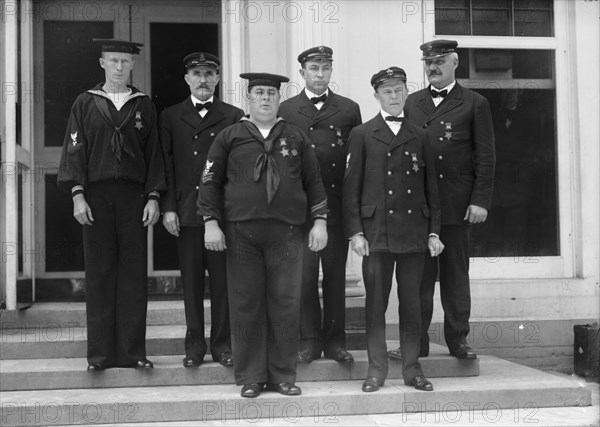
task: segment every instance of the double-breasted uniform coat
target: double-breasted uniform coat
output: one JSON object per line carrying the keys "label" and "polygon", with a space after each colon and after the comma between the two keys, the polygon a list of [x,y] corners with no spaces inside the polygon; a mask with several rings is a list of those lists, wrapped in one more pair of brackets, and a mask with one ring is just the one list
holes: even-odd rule
{"label": "double-breasted uniform coat", "polygon": [[[343,181],[348,138],[351,130],[362,123],[360,109],[357,103],[345,97],[336,94],[329,90],[329,94],[320,109],[316,108],[304,90],[299,94],[285,101],[280,106],[279,115],[292,124],[298,127],[308,135],[320,165],[321,177],[327,194],[329,210],[327,220],[328,242],[327,247],[316,254],[306,254],[303,267],[302,304],[302,314],[300,326],[301,341],[299,349],[310,351],[315,359],[320,356],[322,349],[327,353],[333,351],[338,347],[345,347],[345,271],[348,243],[344,236],[342,219]],[[323,317],[322,319],[318,291],[319,260],[321,261],[323,272]]]}
{"label": "double-breasted uniform coat", "polygon": [[184,301],[187,329],[185,341],[186,355],[197,358],[201,361],[207,350],[204,329],[204,311],[205,269],[208,269],[210,280],[211,316],[210,351],[214,360],[218,360],[219,354],[231,352],[229,333],[229,318],[225,253],[208,251],[204,247],[204,223],[202,217],[197,214],[197,202],[201,177],[208,152],[214,140],[220,131],[238,121],[244,114],[243,110],[223,102],[214,96],[212,105],[203,118],[188,96],[184,101],[168,108],[161,113],[160,122],[160,131],[167,185],[167,190],[161,199],[161,212],[173,211],[177,213],[180,225],[180,233],[177,242],[184,295]]}
{"label": "double-breasted uniform coat", "polygon": [[349,140],[349,150],[344,185],[344,222],[347,238],[362,233],[368,242],[370,254],[363,258],[363,273],[366,291],[366,325],[369,366],[368,378],[372,376],[383,382],[388,371],[387,349],[385,339],[385,312],[387,308],[395,263],[398,287],[400,335],[404,379],[407,383],[422,372],[418,359],[420,330],[419,290],[429,233],[439,233],[440,213],[434,162],[424,131],[405,121],[397,135],[392,132],[380,113],[374,118],[353,130]]}
{"label": "double-breasted uniform coat", "polygon": [[[435,159],[442,216],[442,226],[440,236],[447,249],[439,256],[440,290],[444,311],[444,330],[446,343],[451,350],[461,343],[466,343],[466,337],[469,333],[470,301],[469,276],[469,225],[464,219],[468,205],[475,205],[489,210],[491,205],[495,159],[494,134],[489,104],[486,98],[456,83],[437,108],[433,102],[428,87],[408,96],[404,109],[406,118],[427,133]],[[427,259],[421,288],[422,336],[421,351],[423,356],[427,356],[429,339],[427,332],[432,319],[434,287],[438,271],[438,259]]]}

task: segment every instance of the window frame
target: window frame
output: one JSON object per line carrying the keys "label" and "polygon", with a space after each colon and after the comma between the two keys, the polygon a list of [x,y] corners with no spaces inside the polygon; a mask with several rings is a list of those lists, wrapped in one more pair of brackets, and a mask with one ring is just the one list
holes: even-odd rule
{"label": "window frame", "polygon": [[[576,173],[578,145],[576,125],[577,121],[576,92],[570,83],[575,72],[571,41],[575,37],[569,34],[573,13],[571,3],[555,0],[553,13],[554,37],[494,36],[476,36],[435,34],[435,0],[424,0],[425,10],[430,12],[434,19],[426,19],[423,25],[424,42],[437,39],[451,39],[457,41],[459,48],[514,49],[537,49],[554,51],[554,66],[557,118],[560,106],[560,120],[556,120],[558,215],[560,256],[482,258],[471,258],[470,269],[471,279],[563,278],[576,277],[577,246],[581,236],[577,222],[579,206],[575,201],[578,186]],[[461,83],[468,87],[469,80],[457,79]],[[423,80],[426,85],[427,79],[423,71]]]}

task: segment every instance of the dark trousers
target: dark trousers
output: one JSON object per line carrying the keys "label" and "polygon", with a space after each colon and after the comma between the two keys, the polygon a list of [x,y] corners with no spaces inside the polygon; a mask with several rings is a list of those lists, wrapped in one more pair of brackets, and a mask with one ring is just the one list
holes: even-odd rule
{"label": "dark trousers", "polygon": [[209,251],[204,248],[204,227],[181,227],[177,242],[184,296],[184,303],[187,329],[185,341],[185,355],[203,358],[207,350],[204,325],[205,268],[209,273],[211,312],[210,350],[214,361],[223,352],[231,352],[231,347],[229,333],[229,311],[227,291],[226,256],[224,252]]}
{"label": "dark trousers", "polygon": [[386,339],[386,326],[385,313],[388,306],[393,274],[395,265],[399,304],[399,335],[402,358],[403,381],[408,382],[417,375],[422,375],[422,370],[418,360],[420,344],[420,323],[419,286],[422,276],[425,253],[400,254],[384,252],[371,252],[369,256],[363,257],[363,275],[366,293],[366,325],[368,360],[369,361],[368,376],[372,376],[381,381],[386,379],[388,372],[388,363]]}
{"label": "dark trousers", "polygon": [[89,184],[85,195],[94,219],[92,226],[83,225],[83,238],[85,261],[87,329],[87,358],[89,363],[99,363],[109,366],[126,366],[146,358],[145,340],[147,303],[147,231],[142,222],[143,209],[146,203],[142,185],[115,180]]}
{"label": "dark trousers", "polygon": [[[345,323],[345,281],[346,261],[348,249],[348,241],[345,237],[342,225],[327,225],[328,241],[327,247],[317,253],[306,251],[303,262],[300,335],[300,350],[310,350],[315,358],[320,356],[322,349],[332,351],[337,347],[346,347]],[[319,262],[321,262],[323,273],[322,287],[323,295],[323,321],[321,325],[321,310],[318,290]],[[307,242],[310,227],[306,227],[305,232],[305,238]]]}
{"label": "dark trousers", "polygon": [[299,334],[300,294],[303,249],[304,245],[302,228],[271,220],[254,220],[226,224],[227,266],[233,357],[236,384],[295,382]]}
{"label": "dark trousers", "polygon": [[420,291],[422,326],[421,346],[423,355],[428,355],[429,347],[429,341],[428,330],[431,324],[433,312],[433,301],[436,279],[438,275],[438,261],[439,263],[440,295],[444,313],[444,329],[445,341],[450,349],[461,343],[466,343],[466,338],[469,332],[469,323],[471,303],[469,279],[469,247],[470,225],[441,225],[440,239],[445,244],[445,248],[438,258],[427,257]]}

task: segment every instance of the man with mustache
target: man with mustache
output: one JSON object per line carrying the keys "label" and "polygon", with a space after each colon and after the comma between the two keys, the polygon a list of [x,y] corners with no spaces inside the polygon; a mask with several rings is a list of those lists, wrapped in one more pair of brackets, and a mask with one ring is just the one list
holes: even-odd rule
{"label": "man with mustache", "polygon": [[[316,252],[327,246],[327,197],[320,178],[318,162],[307,136],[299,129],[278,116],[281,83],[289,81],[287,77],[266,73],[244,73],[239,76],[248,80],[249,116],[221,132],[210,149],[202,178],[198,212],[205,217],[205,248],[214,251],[227,250],[227,268],[235,378],[236,384],[243,385],[241,397],[257,398],[266,383],[268,389],[287,395],[300,395],[302,390],[295,384],[299,333],[301,270],[306,247]],[[303,228],[307,220],[313,223],[305,244]]]}
{"label": "man with mustache", "polygon": [[245,114],[242,110],[226,103],[213,96],[220,79],[220,59],[213,55],[203,52],[193,52],[182,59],[186,70],[184,78],[192,93],[182,102],[168,108],[162,112],[160,120],[160,133],[166,172],[167,192],[161,200],[164,227],[177,241],[184,296],[184,303],[187,329],[185,339],[185,350],[184,367],[197,367],[202,363],[207,349],[204,330],[204,312],[205,268],[209,274],[211,309],[210,350],[213,360],[224,366],[232,366],[231,345],[229,331],[229,312],[227,291],[226,261],[224,252],[207,251],[204,246],[204,221],[196,212],[196,203],[198,199],[200,180],[208,152],[216,136],[223,129],[237,122]]}
{"label": "man with mustache", "polygon": [[97,372],[112,367],[154,368],[152,362],[147,360],[145,343],[147,302],[147,228],[158,221],[160,192],[166,188],[154,105],[150,97],[128,83],[134,63],[133,55],[139,53],[142,44],[130,41],[109,39],[93,39],[101,48],[99,62],[105,73],[105,80],[77,97],[72,107],[63,146],[58,175],[58,186],[72,195],[75,219],[83,226],[83,240],[85,259],[88,372]]}
{"label": "man with mustache", "polygon": [[[320,358],[322,351],[325,357],[341,363],[353,362],[353,357],[346,349],[345,318],[345,277],[348,242],[344,235],[342,220],[342,192],[347,140],[351,130],[362,122],[359,107],[357,103],[332,91],[329,87],[332,71],[332,48],[325,46],[317,46],[300,53],[297,59],[301,65],[300,74],[305,82],[305,89],[299,94],[283,102],[280,109],[281,116],[308,134],[320,164],[321,176],[327,193],[329,210],[327,226],[329,239],[327,247],[321,251],[308,255],[304,258],[300,331],[301,339],[298,361],[304,363]],[[323,315],[322,317],[319,296],[319,261],[322,265]]]}
{"label": "man with mustache", "polygon": [[[430,86],[409,96],[404,110],[407,119],[427,132],[436,163],[442,215],[440,237],[447,248],[439,257],[440,294],[444,313],[444,335],[450,354],[459,359],[476,359],[476,355],[467,342],[471,302],[469,278],[469,238],[472,224],[482,223],[486,220],[491,203],[495,162],[495,149],[494,134],[489,104],[486,98],[460,85],[455,78],[455,72],[458,66],[457,42],[450,40],[435,40],[421,45],[423,64]],[[428,329],[432,320],[434,291],[438,270],[438,258],[427,258],[421,288],[421,315],[422,319],[420,357],[426,357],[429,353],[429,342]],[[400,358],[399,351],[391,351],[390,358]]]}

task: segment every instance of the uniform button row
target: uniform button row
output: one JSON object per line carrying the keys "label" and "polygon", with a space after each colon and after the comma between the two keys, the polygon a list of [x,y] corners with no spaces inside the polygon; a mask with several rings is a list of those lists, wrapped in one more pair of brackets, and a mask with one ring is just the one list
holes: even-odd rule
{"label": "uniform button row", "polygon": [[[198,139],[199,136],[198,135],[194,135],[193,139]],[[210,136],[213,137],[215,136],[215,133],[211,133]]]}

